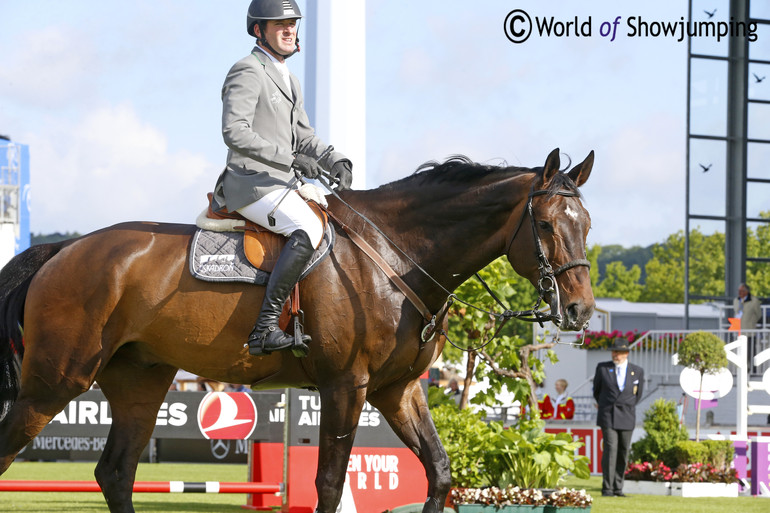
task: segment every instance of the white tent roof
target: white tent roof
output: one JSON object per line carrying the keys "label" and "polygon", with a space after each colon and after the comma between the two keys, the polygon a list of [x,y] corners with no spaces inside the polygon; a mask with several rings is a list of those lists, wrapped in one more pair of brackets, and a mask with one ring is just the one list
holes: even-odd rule
{"label": "white tent roof", "polygon": [[[685,311],[684,304],[657,303],[630,302],[623,299],[613,298],[596,298],[596,309],[600,311],[607,312],[611,314],[619,313],[652,314],[665,317],[683,317]],[[720,307],[715,304],[709,303],[707,304],[690,304],[689,309],[689,317],[720,318]]]}

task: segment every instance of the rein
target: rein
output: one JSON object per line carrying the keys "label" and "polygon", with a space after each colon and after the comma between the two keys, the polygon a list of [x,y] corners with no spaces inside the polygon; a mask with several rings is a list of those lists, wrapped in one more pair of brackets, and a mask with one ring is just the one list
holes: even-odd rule
{"label": "rein", "polygon": [[[318,177],[332,195],[373,228],[381,235],[422,273],[448,295],[447,300],[439,311],[434,316],[419,297],[379,254],[365,240],[330,211],[329,214],[350,237],[353,242],[383,271],[423,316],[427,323],[421,333],[421,341],[424,345],[438,333],[443,334],[452,346],[464,351],[476,351],[484,347],[497,337],[508,320],[514,318],[529,322],[538,322],[542,327],[544,322],[551,321],[558,327],[561,323],[560,302],[556,276],[572,268],[579,266],[590,267],[590,262],[585,259],[573,260],[559,267],[554,271],[543,251],[532,207],[532,197],[549,194],[548,190],[534,190],[534,185],[528,196],[528,201],[506,250],[507,255],[528,213],[529,215],[535,243],[540,277],[537,284],[538,298],[532,309],[521,311],[513,311],[507,308],[478,273],[473,273],[487,292],[504,311],[499,313],[486,310],[461,299],[443,286],[396,244],[373,222],[342,199],[332,186],[334,179],[323,172]],[[500,324],[492,337],[478,348],[463,348],[455,344],[440,327],[454,300],[496,318]],[[538,309],[546,297],[553,299],[550,314]],[[562,190],[550,193],[568,197],[578,197],[579,193],[571,191]]]}

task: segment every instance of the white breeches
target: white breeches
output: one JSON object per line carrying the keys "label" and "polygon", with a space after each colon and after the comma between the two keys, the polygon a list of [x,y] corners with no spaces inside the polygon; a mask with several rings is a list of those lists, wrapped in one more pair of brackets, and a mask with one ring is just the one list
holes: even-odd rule
{"label": "white breeches", "polygon": [[269,226],[268,216],[287,190],[281,189],[269,193],[258,200],[237,210],[241,215],[273,232],[289,237],[295,231],[300,229],[305,231],[314,247],[318,247],[323,236],[323,227],[321,222],[313,211],[296,191],[289,192],[273,214],[275,221],[275,226]]}

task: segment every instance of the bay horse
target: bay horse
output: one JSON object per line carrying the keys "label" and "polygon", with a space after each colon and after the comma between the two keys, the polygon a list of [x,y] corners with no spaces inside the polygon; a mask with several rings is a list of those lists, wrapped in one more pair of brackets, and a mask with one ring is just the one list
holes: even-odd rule
{"label": "bay horse", "polygon": [[[240,283],[211,283],[194,279],[188,271],[188,249],[196,226],[134,222],[115,225],[69,241],[32,247],[11,260],[0,272],[0,472],[6,471],[16,456],[67,403],[97,382],[111,406],[112,423],[106,444],[94,472],[111,513],[133,512],[132,489],[139,456],[151,437],[157,413],[178,368],[216,381],[248,384],[256,388],[309,387],[319,390],[321,401],[320,438],[316,481],[319,513],[335,512],[340,500],[358,420],[365,400],[378,409],[398,436],[420,458],[429,482],[423,513],[441,512],[450,484],[449,463],[430,416],[420,377],[442,351],[445,339],[439,333],[423,341],[424,317],[384,273],[355,244],[339,222],[366,239],[433,313],[443,308],[449,292],[499,256],[506,255],[516,272],[542,288],[542,263],[560,268],[550,276],[558,286],[545,299],[558,306],[561,329],[579,330],[589,319],[595,306],[584,249],[590,221],[577,188],[587,181],[593,165],[593,153],[569,171],[561,171],[558,148],[548,156],[543,167],[527,168],[482,165],[457,157],[376,189],[342,192],[328,203],[337,220],[334,251],[300,284],[305,330],[312,338],[308,357],[298,358],[286,351],[262,357],[250,356],[244,344],[262,301],[263,287]],[[375,231],[360,214],[381,229]]]}

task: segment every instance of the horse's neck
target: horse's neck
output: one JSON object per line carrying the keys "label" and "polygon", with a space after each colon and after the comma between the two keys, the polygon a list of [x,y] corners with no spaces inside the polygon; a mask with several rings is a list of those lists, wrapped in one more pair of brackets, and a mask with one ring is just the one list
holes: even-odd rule
{"label": "horse's neck", "polygon": [[[348,214],[349,223],[357,232],[362,233],[419,294],[432,297],[435,302],[447,298],[444,289],[451,291],[503,253],[511,233],[507,229],[513,216],[520,216],[526,202],[529,183],[522,178],[512,177],[495,183],[461,188],[436,186],[434,191],[429,188],[404,190],[394,194],[390,191],[378,194],[379,190],[361,191],[351,197],[351,205],[376,224],[395,245],[397,250],[381,235],[354,214]],[[438,286],[411,262],[410,258],[443,286]]]}

